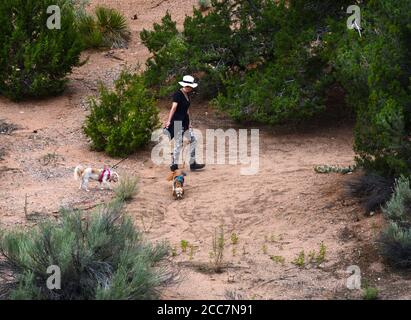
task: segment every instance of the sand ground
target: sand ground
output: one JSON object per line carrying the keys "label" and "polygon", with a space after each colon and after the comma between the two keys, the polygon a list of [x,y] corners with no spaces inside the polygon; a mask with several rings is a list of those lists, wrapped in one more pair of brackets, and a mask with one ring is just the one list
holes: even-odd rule
{"label": "sand ground", "polygon": [[[224,299],[232,297],[251,299],[355,299],[361,297],[361,292],[348,290],[346,267],[359,264],[364,279],[371,285],[380,288],[380,298],[409,298],[410,283],[406,275],[395,273],[383,264],[376,250],[374,242],[383,224],[381,214],[366,218],[360,204],[344,195],[344,184],[353,175],[315,174],[313,167],[320,164],[350,165],[354,161],[352,127],[351,123],[337,122],[326,127],[309,126],[303,130],[280,128],[260,128],[260,167],[257,175],[245,176],[240,174],[241,165],[208,165],[204,172],[188,173],[185,200],[175,202],[171,196],[171,185],[165,180],[170,170],[164,165],[155,165],[150,159],[150,148],[140,151],[121,164],[119,174],[135,174],[140,178],[139,195],[127,205],[127,210],[150,241],[168,240],[177,255],[170,258],[172,266],[180,271],[177,283],[165,289],[163,299]],[[190,14],[197,0],[148,1],[144,0],[102,1],[93,0],[90,7],[103,4],[119,9],[129,20],[133,37],[128,49],[114,51],[115,58],[105,52],[85,51],[83,58],[89,58],[87,64],[73,71],[68,88],[62,96],[45,100],[14,103],[0,97],[0,118],[20,127],[10,135],[0,134],[0,146],[7,152],[0,164],[0,223],[2,227],[31,226],[35,223],[26,218],[24,210],[27,195],[27,214],[51,214],[63,206],[87,208],[110,198],[113,192],[99,190],[98,185],[93,183],[90,194],[78,190],[78,183],[73,180],[73,168],[80,163],[97,167],[112,165],[118,161],[100,153],[90,151],[89,142],[82,131],[82,124],[88,112],[85,101],[88,96],[95,95],[98,81],[110,84],[125,65],[144,64],[149,54],[138,38],[142,28],[151,28],[168,10],[181,28],[185,14]],[[204,133],[206,129],[241,128],[205,104],[194,101],[192,110],[195,127]],[[219,226],[223,227],[225,240],[224,261],[225,267],[222,273],[209,272],[213,235]],[[301,268],[291,263],[303,249],[307,256],[310,251],[319,251],[322,242],[326,248],[325,261],[319,265],[313,264]],[[168,101],[160,101],[161,118],[165,119],[169,106]],[[180,247],[181,239],[192,245],[185,254]],[[239,239],[233,245],[232,236]],[[131,20],[136,13],[138,20]]]}

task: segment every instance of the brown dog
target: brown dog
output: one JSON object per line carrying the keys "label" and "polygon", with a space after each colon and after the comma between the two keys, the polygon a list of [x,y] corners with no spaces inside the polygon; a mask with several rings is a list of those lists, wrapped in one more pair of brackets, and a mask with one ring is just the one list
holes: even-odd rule
{"label": "brown dog", "polygon": [[184,184],[186,173],[180,170],[176,170],[169,175],[167,179],[169,181],[173,181],[173,196],[176,200],[180,200],[183,199],[184,193]]}

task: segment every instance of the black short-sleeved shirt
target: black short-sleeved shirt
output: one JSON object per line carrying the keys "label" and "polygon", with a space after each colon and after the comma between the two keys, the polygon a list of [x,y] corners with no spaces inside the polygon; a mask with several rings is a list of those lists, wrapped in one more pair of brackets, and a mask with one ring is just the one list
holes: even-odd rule
{"label": "black short-sleeved shirt", "polygon": [[189,128],[189,117],[187,113],[190,106],[190,101],[187,100],[184,94],[181,90],[178,90],[173,96],[173,102],[177,102],[177,107],[176,112],[175,112],[171,121],[170,128],[174,127],[174,121],[181,121],[184,130],[188,130]]}

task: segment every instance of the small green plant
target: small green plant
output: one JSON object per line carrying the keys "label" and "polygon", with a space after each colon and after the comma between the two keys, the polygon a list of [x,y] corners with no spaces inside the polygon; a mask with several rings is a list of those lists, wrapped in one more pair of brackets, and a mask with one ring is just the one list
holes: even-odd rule
{"label": "small green plant", "polygon": [[231,242],[233,246],[232,249],[232,255],[235,256],[236,256],[237,251],[236,246],[238,243],[239,239],[237,234],[236,233],[232,233],[231,236]]}
{"label": "small green plant", "polygon": [[195,249],[193,244],[190,244],[189,246],[190,250],[189,255],[189,260],[193,260],[194,254]]}
{"label": "small green plant", "polygon": [[307,259],[309,263],[314,263],[312,262],[316,261],[316,254],[315,250],[311,250],[308,254],[308,259]]}
{"label": "small green plant", "polygon": [[270,259],[274,261],[274,262],[278,264],[282,264],[282,266],[285,262],[285,258],[281,256],[271,256]]}
{"label": "small green plant", "polygon": [[236,233],[232,233],[231,236],[231,241],[232,245],[237,245],[238,243],[239,238],[238,237]]}
{"label": "small green plant", "polygon": [[172,257],[176,257],[178,255],[177,251],[177,247],[175,245],[172,249],[171,247],[171,253]]}
{"label": "small green plant", "polygon": [[222,272],[223,261],[225,245],[224,232],[223,226],[220,226],[219,230],[216,229],[212,240],[212,255],[209,256],[211,256],[213,260],[212,264],[215,272],[218,273]]}
{"label": "small green plant", "polygon": [[[326,253],[326,247],[323,242],[321,242],[320,247],[318,253],[314,250],[310,250],[304,259],[305,260],[304,265],[307,263],[312,264],[320,265],[321,263],[325,261]],[[300,254],[302,258],[302,254],[300,252]],[[304,251],[301,252],[304,253]]]}
{"label": "small green plant", "polygon": [[303,249],[293,261],[292,263],[297,266],[301,268],[305,267],[306,262],[305,259],[305,253]]}
{"label": "small green plant", "polygon": [[133,199],[137,193],[138,191],[137,185],[139,180],[135,177],[133,177],[125,176],[120,179],[119,184],[114,190],[117,198],[123,201],[128,201]]}
{"label": "small green plant", "polygon": [[265,244],[263,244],[262,249],[263,254],[267,254],[267,245]]}
{"label": "small green plant", "polygon": [[322,242],[321,241],[319,252],[316,258],[316,263],[319,265],[325,261],[326,255],[327,250],[325,244]]}
{"label": "small green plant", "polygon": [[366,300],[374,300],[378,299],[378,296],[379,292],[377,288],[373,287],[368,287],[368,286],[363,289],[363,299]]}
{"label": "small green plant", "polygon": [[188,245],[189,247],[189,242],[186,240],[181,240],[180,245],[183,253],[186,253],[187,251]]}

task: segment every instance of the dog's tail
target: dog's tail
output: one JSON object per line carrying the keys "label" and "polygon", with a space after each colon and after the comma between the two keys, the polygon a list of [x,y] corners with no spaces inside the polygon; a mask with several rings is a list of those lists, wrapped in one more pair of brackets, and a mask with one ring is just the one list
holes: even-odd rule
{"label": "dog's tail", "polygon": [[79,165],[75,168],[74,173],[74,179],[76,180],[80,179],[85,169],[82,165]]}

